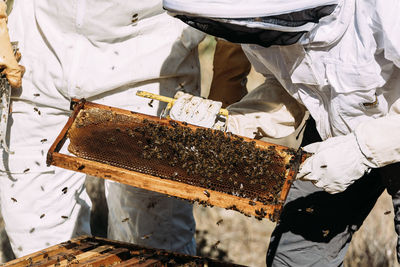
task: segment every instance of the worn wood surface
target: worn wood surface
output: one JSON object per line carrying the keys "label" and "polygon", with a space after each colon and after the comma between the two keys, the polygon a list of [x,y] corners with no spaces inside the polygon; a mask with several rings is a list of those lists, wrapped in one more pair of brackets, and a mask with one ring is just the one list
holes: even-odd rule
{"label": "worn wood surface", "polygon": [[177,266],[220,266],[224,267],[233,266],[241,266],[239,265],[223,262],[207,258],[187,255],[157,249],[149,248],[123,242],[114,241],[97,237],[82,236],[71,240],[42,250],[9,262],[0,266],[14,267],[37,266],[126,266]]}

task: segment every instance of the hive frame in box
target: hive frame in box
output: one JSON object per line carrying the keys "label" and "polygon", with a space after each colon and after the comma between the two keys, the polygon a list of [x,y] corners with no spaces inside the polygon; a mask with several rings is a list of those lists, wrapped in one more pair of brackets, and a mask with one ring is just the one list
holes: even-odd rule
{"label": "hive frame in box", "polygon": [[49,247],[36,252],[0,265],[10,267],[41,266],[114,266],[126,267],[129,266],[156,266],[163,267],[179,265],[180,266],[193,266],[204,267],[209,266],[232,267],[244,267],[233,263],[229,263],[203,257],[186,255],[160,249],[150,248],[132,244],[97,237],[81,236],[60,244]]}
{"label": "hive frame in box", "polygon": [[[130,116],[137,115],[144,119],[148,119],[154,121],[164,121],[168,119],[160,119],[156,117],[135,113],[131,111],[98,104],[82,100],[72,99],[71,106],[74,111],[64,127],[50,148],[47,155],[47,164],[71,170],[84,173],[101,178],[112,180],[121,183],[165,194],[187,200],[192,202],[196,201],[203,205],[216,206],[223,208],[235,210],[247,215],[254,216],[258,218],[267,218],[274,222],[278,219],[292,182],[295,178],[299,165],[305,157],[301,150],[290,158],[290,166],[286,172],[286,178],[277,204],[273,204],[267,205],[258,201],[252,201],[248,199],[216,191],[150,175],[90,160],[75,156],[64,154],[60,152],[68,138],[67,134],[74,121],[78,115],[79,111],[83,109],[98,108]],[[245,141],[254,141],[256,145],[264,147],[267,145],[273,145],[279,150],[283,151],[289,148],[281,146],[247,138],[244,138]],[[196,126],[188,125],[188,127],[198,128]]]}

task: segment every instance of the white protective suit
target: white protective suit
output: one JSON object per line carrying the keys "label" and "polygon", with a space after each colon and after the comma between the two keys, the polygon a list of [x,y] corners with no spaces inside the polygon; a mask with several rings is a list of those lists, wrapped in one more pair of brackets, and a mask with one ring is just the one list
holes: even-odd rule
{"label": "white protective suit", "polygon": [[[89,215],[91,204],[84,187],[85,175],[46,165],[46,156],[48,149],[68,119],[71,98],[83,98],[99,103],[154,115],[159,114],[163,107],[156,102],[150,107],[148,101],[134,95],[137,89],[172,97],[180,83],[187,92],[199,95],[199,68],[197,45],[205,35],[166,14],[159,0],[137,1],[113,0],[71,0],[59,1],[37,0],[15,0],[8,24],[12,41],[18,41],[22,57],[21,64],[26,67],[22,89],[13,93],[12,102],[12,113],[9,120],[9,148],[16,153],[10,156],[3,152],[0,181],[1,207],[6,229],[13,249],[17,257],[27,254],[82,234],[90,234]],[[195,250],[194,234],[195,228],[191,204],[158,194],[107,181],[106,191],[109,208],[109,238],[193,254]]]}

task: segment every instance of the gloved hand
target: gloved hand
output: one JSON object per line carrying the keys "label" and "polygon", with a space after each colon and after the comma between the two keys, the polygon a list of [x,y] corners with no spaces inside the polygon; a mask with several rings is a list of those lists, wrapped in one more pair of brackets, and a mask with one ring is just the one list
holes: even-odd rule
{"label": "gloved hand", "polygon": [[12,87],[15,88],[21,87],[22,76],[24,72],[24,67],[19,65],[15,56],[14,55],[9,36],[7,25],[7,12],[6,14],[7,7],[6,3],[0,0],[0,69],[3,69],[2,72],[6,77]]}
{"label": "gloved hand", "polygon": [[[231,105],[226,108],[229,112],[229,115],[224,122],[217,117],[220,102],[215,102],[186,94],[181,93],[177,93],[176,98],[181,97],[181,99],[177,99],[170,112],[171,118],[199,125],[199,121],[208,122],[200,125],[219,129],[223,128],[228,132],[253,139],[260,132],[267,138],[281,139],[290,135],[295,132],[297,126],[299,128],[305,113],[305,109],[292,98],[279,83],[277,80],[269,78],[262,84],[250,92],[238,102]],[[199,105],[200,101],[204,105]]]}
{"label": "gloved hand", "polygon": [[322,188],[329,193],[338,193],[343,191],[356,180],[360,178],[373,167],[375,167],[364,155],[361,151],[355,135],[352,133],[347,135],[330,138],[324,141],[311,144],[304,147],[303,150],[314,154],[304,161],[296,178],[303,180],[307,180],[312,182],[318,187]]}
{"label": "gloved hand", "polygon": [[181,92],[177,92],[175,96],[177,99],[174,104],[170,111],[170,117],[175,120],[182,121],[195,125],[205,127],[211,128],[215,123],[216,117],[220,110],[223,103],[195,96],[185,93]]}

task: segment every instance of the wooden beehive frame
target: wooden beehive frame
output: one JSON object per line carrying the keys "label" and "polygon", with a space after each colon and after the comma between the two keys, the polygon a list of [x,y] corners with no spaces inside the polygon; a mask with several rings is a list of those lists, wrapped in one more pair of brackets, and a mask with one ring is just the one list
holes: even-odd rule
{"label": "wooden beehive frame", "polygon": [[[272,145],[285,156],[286,164],[290,163],[290,167],[286,172],[286,178],[278,203],[274,205],[266,205],[258,201],[250,201],[247,199],[224,193],[207,189],[194,186],[133,171],[74,156],[64,154],[59,152],[67,139],[67,133],[81,109],[99,108],[126,115],[138,114],[130,111],[102,105],[82,100],[74,100],[73,105],[74,111],[48,152],[47,159],[47,164],[71,170],[84,173],[101,178],[108,179],[125,184],[144,189],[157,192],[192,201],[196,201],[202,204],[216,206],[223,208],[237,210],[247,215],[252,215],[259,218],[266,217],[273,221],[279,217],[282,207],[298,168],[301,159],[301,155],[293,155],[285,154],[286,147],[268,143],[262,141],[249,139],[244,137],[244,141],[256,141],[256,146],[267,147]],[[151,116],[140,114],[143,119],[147,119],[153,121],[164,121],[167,119],[161,119]],[[187,127],[197,128],[196,126],[188,125]]]}
{"label": "wooden beehive frame", "polygon": [[96,237],[82,236],[54,246],[49,247],[6,263],[1,266],[14,267],[37,266],[93,266],[91,267],[100,266],[157,266],[161,267],[166,266],[172,266],[173,262],[180,262],[180,265],[189,264],[197,266],[208,266],[237,267],[242,266],[237,264],[223,262],[203,257],[186,255],[153,248],[147,248],[142,246]]}

